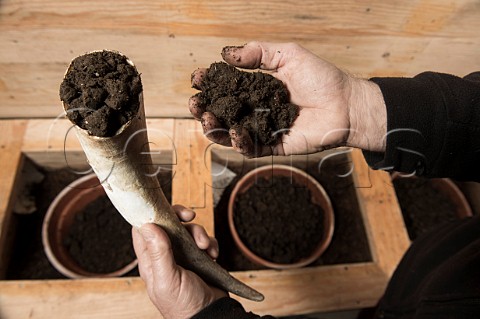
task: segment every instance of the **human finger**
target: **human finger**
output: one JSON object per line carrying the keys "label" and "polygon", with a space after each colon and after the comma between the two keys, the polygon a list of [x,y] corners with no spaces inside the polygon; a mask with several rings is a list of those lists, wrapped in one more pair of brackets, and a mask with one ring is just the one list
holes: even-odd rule
{"label": "human finger", "polygon": [[[150,260],[151,266],[151,275],[153,280],[144,282],[148,285],[154,284],[158,285],[160,283],[167,284],[177,279],[179,270],[174,259],[171,243],[165,231],[160,227],[154,224],[144,224],[138,229],[145,243],[147,250],[147,255]],[[159,289],[158,286],[154,289]]]}
{"label": "human finger", "polygon": [[136,227],[132,227],[132,241],[135,253],[137,257],[138,261],[138,267],[140,276],[144,282],[150,281],[152,277],[151,268],[151,263],[150,259],[148,255],[147,248],[142,236],[139,231]]}
{"label": "human finger", "polygon": [[219,245],[217,239],[213,237],[209,236],[209,246],[206,250],[207,254],[213,259],[217,259],[219,255]]}
{"label": "human finger", "polygon": [[186,224],[185,226],[193,238],[194,238],[195,242],[200,249],[205,250],[209,247],[210,243],[210,239],[205,229],[201,226],[197,224],[191,223],[193,224]]}
{"label": "human finger", "polygon": [[234,127],[229,130],[229,133],[233,149],[243,155],[250,158],[255,157],[259,157],[272,155],[272,148],[268,146],[256,144],[253,142],[247,129],[237,126],[239,127]]}
{"label": "human finger", "polygon": [[177,215],[178,218],[183,222],[190,222],[194,219],[196,215],[194,211],[182,205],[180,205],[176,204],[178,205],[173,205],[172,207]]}
{"label": "human finger", "polygon": [[283,66],[288,59],[288,57],[293,55],[301,49],[299,45],[292,43],[274,43],[253,41],[241,46],[228,46],[222,49],[222,58],[228,63],[235,66],[243,68],[254,69],[259,68],[267,70],[275,70]]}
{"label": "human finger", "polygon": [[214,237],[208,236],[207,232],[206,232],[205,228],[197,224],[188,224],[184,225],[194,239],[195,242],[200,249],[206,251],[209,256],[213,259],[217,259],[219,252],[219,248],[218,241]]}
{"label": "human finger", "polygon": [[191,75],[191,82],[192,88],[194,88],[200,90],[202,89],[202,82],[206,75],[207,71],[207,69],[205,68],[197,68]]}
{"label": "human finger", "polygon": [[229,134],[227,129],[223,128],[222,125],[213,113],[209,112],[204,112],[201,117],[201,122],[204,134],[208,139],[215,143],[225,146],[232,146]]}
{"label": "human finger", "polygon": [[206,111],[206,107],[205,106],[202,102],[199,96],[200,92],[190,98],[188,102],[189,111],[193,116],[196,120],[200,120],[202,116],[202,114]]}

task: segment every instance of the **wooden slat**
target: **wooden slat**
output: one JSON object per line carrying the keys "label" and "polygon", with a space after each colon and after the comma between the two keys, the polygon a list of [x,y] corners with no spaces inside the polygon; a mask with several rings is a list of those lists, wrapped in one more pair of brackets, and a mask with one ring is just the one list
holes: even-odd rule
{"label": "wooden slat", "polygon": [[[29,153],[34,152],[47,152],[49,151],[56,152],[65,150],[70,151],[81,151],[82,149],[72,129],[73,124],[62,116],[61,118],[45,120],[46,119],[34,120],[36,119],[29,120],[23,140],[22,151]],[[173,144],[173,133],[174,119],[155,119],[147,118],[147,130],[151,148],[153,152],[157,149],[171,149]]]}
{"label": "wooden slat", "polygon": [[121,278],[107,280],[97,279],[38,281],[5,281],[0,284],[0,318],[5,319],[11,319],[28,318],[33,319],[56,318],[87,319],[94,318],[155,319],[162,318],[157,310],[148,298],[144,284],[140,278]]}
{"label": "wooden slat", "polygon": [[358,76],[413,75],[426,70],[440,71],[463,75],[480,68],[480,6],[476,0],[441,1],[425,0],[388,1],[376,0],[367,2],[351,0],[333,1],[282,1],[264,0],[252,2],[211,0],[205,1],[182,0],[173,2],[165,1],[128,0],[91,2],[86,6],[78,1],[6,0],[0,3],[0,108],[0,117],[54,117],[61,112],[58,89],[69,60],[89,50],[107,48],[121,50],[136,63],[142,75],[147,116],[164,116],[183,117],[190,116],[186,106],[188,98],[195,91],[190,88],[190,73],[198,67],[208,66],[212,62],[220,60],[220,49],[226,45],[238,45],[254,39],[273,41],[295,41]]}
{"label": "wooden slat", "polygon": [[[176,35],[186,34],[224,36],[229,33],[233,38],[257,33],[263,26],[263,33],[286,38],[298,37],[313,38],[319,34],[327,34],[333,32],[356,35],[369,34],[404,35],[434,35],[455,37],[477,35],[474,29],[460,27],[479,25],[475,15],[479,4],[470,0],[448,1],[422,0],[412,1],[388,1],[374,0],[369,2],[350,0],[336,1],[332,0],[319,2],[314,0],[301,1],[284,1],[264,0],[251,3],[240,1],[230,1],[212,0],[208,1],[180,0],[173,2],[159,1],[155,2],[123,0],[115,2],[115,6],[110,2],[92,2],[87,6],[83,6],[74,1],[7,0],[2,2],[2,23],[5,29],[18,29],[22,30],[41,27],[72,29],[88,28],[94,30],[114,29],[123,32],[158,33],[168,31]],[[220,27],[228,24],[232,26],[231,30],[225,30]]]}
{"label": "wooden slat", "polygon": [[317,267],[289,270],[272,270],[232,273],[235,277],[261,291],[265,296],[265,301],[260,303],[246,300],[233,296],[232,297],[239,300],[247,310],[260,314],[271,314],[278,316],[326,311],[335,311],[348,309],[372,307],[376,304],[383,293],[387,283],[388,278],[378,266],[373,263],[360,263],[345,265],[337,265],[325,267]]}
{"label": "wooden slat", "polygon": [[[69,167],[75,170],[84,170],[85,167],[89,166],[84,153],[75,135],[71,122],[62,117],[56,119],[44,120],[29,120],[26,130],[23,143],[22,150],[27,156],[39,165],[52,168]],[[167,169],[174,166],[175,160],[174,155],[171,151],[173,148],[173,131],[174,119],[151,119],[147,118],[147,130],[150,143],[150,147],[154,164],[163,164]]]}
{"label": "wooden slat", "polygon": [[208,139],[203,136],[203,131],[199,122],[192,120],[175,120],[175,151],[177,162],[173,179],[172,188],[172,202],[175,204],[181,204],[195,210],[196,214],[195,223],[201,224],[212,237],[214,233],[213,204],[211,166],[211,155],[209,147],[211,143]]}
{"label": "wooden slat", "polygon": [[[143,318],[161,318],[157,310],[149,300],[143,283],[140,278],[118,278],[109,280],[99,279],[27,281],[8,281],[0,282],[0,318],[5,319],[30,318],[67,318],[76,319],[99,318]],[[321,267],[298,270],[245,272],[233,273],[235,277],[257,288],[265,294],[266,300],[260,303],[247,301],[235,296],[248,310],[260,314],[272,314],[278,316],[291,314],[368,307],[375,305],[385,286],[386,280],[381,270],[376,265],[371,264],[340,265],[329,267]]]}
{"label": "wooden slat", "polygon": [[26,125],[26,121],[0,121],[0,182],[0,271],[0,278],[4,278],[10,250],[9,247],[9,236],[11,233],[9,230],[13,204],[15,197],[15,185],[22,163],[22,158],[21,149]]}
{"label": "wooden slat", "polygon": [[[353,162],[356,168],[353,175],[356,185],[362,185],[356,188],[359,200],[362,210],[371,249],[374,260],[389,278],[391,276],[401,258],[410,245],[410,241],[404,224],[402,215],[389,174],[383,171],[375,171],[369,168],[364,159],[360,150],[356,150],[351,153]],[[358,183],[362,180],[362,184]]]}

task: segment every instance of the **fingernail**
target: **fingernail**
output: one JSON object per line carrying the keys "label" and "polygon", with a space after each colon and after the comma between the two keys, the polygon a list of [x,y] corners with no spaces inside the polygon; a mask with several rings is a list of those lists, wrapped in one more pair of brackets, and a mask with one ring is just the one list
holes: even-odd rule
{"label": "fingernail", "polygon": [[187,208],[187,209],[184,210],[180,212],[181,218],[182,220],[191,219],[193,218],[194,211]]}
{"label": "fingernail", "polygon": [[206,239],[204,235],[202,234],[198,236],[198,239],[199,243],[204,244],[206,243]]}
{"label": "fingernail", "polygon": [[183,210],[179,212],[181,218],[179,219],[184,220],[188,218],[188,212],[184,210]]}
{"label": "fingernail", "polygon": [[239,55],[236,55],[237,51],[242,48],[244,47],[242,46],[227,46],[223,48],[221,54],[224,59],[228,57],[226,56],[231,56],[232,59],[237,62],[240,62],[241,58]]}
{"label": "fingernail", "polygon": [[145,241],[149,241],[153,240],[154,236],[153,232],[150,230],[146,228],[142,227],[141,226],[138,230],[142,236]]}
{"label": "fingernail", "polygon": [[209,240],[209,239],[206,235],[202,233],[202,234],[199,235],[198,238],[199,243],[203,245],[204,244],[208,244]]}
{"label": "fingernail", "polygon": [[216,248],[212,248],[212,256],[213,254],[214,258],[217,258],[219,255],[219,250]]}

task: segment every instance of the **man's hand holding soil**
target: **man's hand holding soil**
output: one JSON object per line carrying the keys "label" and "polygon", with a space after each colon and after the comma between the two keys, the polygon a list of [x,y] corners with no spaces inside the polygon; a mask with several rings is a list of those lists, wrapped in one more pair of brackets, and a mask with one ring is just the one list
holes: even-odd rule
{"label": "man's hand holding soil", "polygon": [[[201,120],[206,136],[214,142],[231,147],[247,157],[314,153],[327,148],[348,145],[381,152],[385,147],[383,138],[386,133],[386,114],[384,101],[379,88],[375,83],[353,77],[296,44],[280,44],[253,42],[241,47],[226,47],[221,54],[227,63],[236,67],[248,69],[261,69],[269,72],[286,86],[288,100],[285,108],[290,108],[289,103],[295,104],[296,117],[291,127],[282,131],[281,138],[273,139],[272,145],[258,144],[245,127],[228,127],[209,110],[213,109],[205,104],[201,97],[206,95],[198,94],[189,100],[189,110],[197,120]],[[228,296],[225,292],[209,286],[193,273],[184,269],[176,264],[168,238],[161,228],[154,225],[146,225],[133,233],[135,250],[139,260],[140,273],[146,284],[149,296],[165,318],[186,318],[195,314],[212,303],[221,299],[225,303],[233,303],[222,297]],[[214,239],[208,239],[204,230],[190,226],[190,230],[198,246],[214,257],[218,254],[218,247]],[[201,90],[210,88],[204,84],[208,69],[198,69],[192,75],[192,86]],[[181,216],[190,212],[178,205],[175,209],[181,220],[190,221],[192,217]],[[285,90],[265,77],[265,81],[278,90],[276,95],[282,95]],[[235,104],[223,103],[229,111],[235,113]],[[255,87],[264,85],[257,80],[263,77],[257,75]],[[235,302],[235,307],[243,312],[241,305]],[[225,67],[225,65],[213,64],[212,67]],[[252,78],[245,77],[246,81],[253,81]],[[257,316],[249,314],[253,318]]]}
{"label": "man's hand holding soil", "polygon": [[[452,75],[425,71],[412,78],[374,78],[369,81],[353,77],[297,45],[253,42],[241,47],[226,47],[221,55],[228,64],[242,68],[267,70],[287,87],[290,102],[300,107],[289,133],[270,144],[254,144],[257,138],[239,126],[229,127],[229,122],[214,115],[202,94],[192,97],[189,102],[190,113],[202,123],[206,136],[214,142],[231,147],[248,157],[274,155],[302,154],[320,151],[327,148],[346,145],[379,152],[366,158],[370,166],[431,177],[451,177],[463,180],[480,181],[478,142],[480,138],[480,73],[476,72],[461,78]],[[439,318],[457,318],[461,313],[466,318],[478,318],[478,285],[472,285],[478,277],[478,269],[470,266],[479,264],[478,254],[469,253],[478,250],[478,217],[459,223],[451,223],[414,242],[395,272],[378,306],[378,319],[388,312],[392,317]],[[193,318],[260,318],[254,314],[246,312],[236,300],[222,297],[227,294],[208,286],[196,276],[175,264],[167,236],[161,230],[147,226],[151,236],[133,234],[141,273],[152,300],[166,318],[186,318],[198,312]],[[198,69],[192,76],[192,87],[208,91],[212,86],[204,85],[208,74],[206,69]],[[223,103],[228,109],[235,111],[234,104]],[[390,136],[387,141],[387,111]],[[451,291],[457,292],[452,300]],[[423,300],[436,300],[425,304]]]}
{"label": "man's hand holding soil", "polygon": [[[235,150],[248,157],[313,153],[329,148],[346,145],[374,151],[384,151],[386,128],[386,111],[381,91],[375,83],[353,77],[296,44],[283,44],[256,42],[252,42],[240,47],[227,47],[223,49],[222,56],[226,62],[234,66],[247,69],[260,69],[268,71],[276,78],[284,83],[289,93],[290,102],[299,106],[300,110],[295,122],[274,146],[258,144],[245,128],[227,129],[212,113],[207,111],[207,105],[196,95],[189,100],[189,110],[196,119],[201,120],[206,136],[214,142],[228,146],[232,146]],[[192,75],[192,86],[201,89],[207,69],[198,69]]]}

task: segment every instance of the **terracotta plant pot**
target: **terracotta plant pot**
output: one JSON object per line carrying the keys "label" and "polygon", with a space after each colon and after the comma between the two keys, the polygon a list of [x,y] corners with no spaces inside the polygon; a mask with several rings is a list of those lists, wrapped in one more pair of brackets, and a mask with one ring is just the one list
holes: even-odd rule
{"label": "terracotta plant pot", "polygon": [[[305,172],[297,168],[284,165],[269,165],[260,167],[249,172],[240,179],[234,188],[229,199],[228,210],[228,221],[230,230],[235,243],[240,250],[250,261],[263,266],[276,269],[287,269],[303,267],[318,259],[326,249],[330,243],[333,235],[334,227],[334,215],[332,206],[329,198],[322,186],[312,177]],[[324,229],[320,230],[323,235],[317,246],[310,256],[305,257],[296,262],[287,264],[276,263],[265,259],[252,252],[242,241],[238,233],[234,220],[234,210],[236,198],[241,194],[247,191],[250,187],[254,186],[257,179],[262,178],[270,179],[277,176],[281,176],[291,178],[294,183],[307,187],[311,195],[311,202],[322,207],[324,219],[323,224]]]}
{"label": "terracotta plant pot", "polygon": [[[427,180],[431,187],[435,189],[449,198],[453,204],[455,208],[455,213],[458,218],[464,218],[469,217],[473,215],[471,208],[462,191],[458,188],[452,180],[448,178],[435,178]],[[418,178],[414,176],[406,177],[402,177],[401,173],[397,172],[393,172],[391,175],[392,182],[396,179],[403,178]]]}
{"label": "terracotta plant pot", "polygon": [[421,179],[414,176],[402,176],[399,172],[394,172],[391,176],[392,181],[402,213],[403,221],[411,241],[415,240],[420,236],[445,222],[472,216],[471,208],[462,192],[458,188],[450,179],[445,178],[425,179]]}
{"label": "terracotta plant pot", "polygon": [[46,255],[53,266],[61,273],[67,277],[72,278],[99,277],[116,277],[124,275],[136,267],[138,263],[137,258],[122,268],[110,273],[93,273],[81,268],[69,254],[63,242],[68,233],[69,229],[73,222],[76,214],[80,212],[91,202],[102,196],[106,196],[105,192],[103,188],[95,174],[90,174],[75,181],[69,185],[59,193],[49,207],[43,223],[42,234],[42,239]]}

